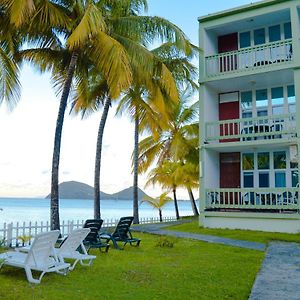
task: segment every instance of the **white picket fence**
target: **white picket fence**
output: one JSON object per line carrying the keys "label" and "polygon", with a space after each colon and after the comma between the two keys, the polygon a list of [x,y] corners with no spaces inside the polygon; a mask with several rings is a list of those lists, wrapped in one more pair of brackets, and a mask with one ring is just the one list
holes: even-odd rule
{"label": "white picket fence", "polygon": [[[50,222],[31,222],[3,223],[2,227],[0,224],[0,245],[3,244],[4,246],[13,247],[21,245],[24,245],[24,237],[33,237],[41,232],[45,232],[50,231]],[[61,235],[64,236],[68,235],[73,229],[80,228],[84,225],[85,220],[79,220],[75,221],[74,220],[70,221],[62,221],[60,227]],[[140,218],[139,223],[141,224],[158,223],[160,218],[152,217],[150,218]],[[118,223],[119,219],[105,219],[103,223],[102,227],[114,227]],[[176,217],[164,217],[162,222],[167,222],[176,221]],[[30,238],[29,243],[30,245]]]}

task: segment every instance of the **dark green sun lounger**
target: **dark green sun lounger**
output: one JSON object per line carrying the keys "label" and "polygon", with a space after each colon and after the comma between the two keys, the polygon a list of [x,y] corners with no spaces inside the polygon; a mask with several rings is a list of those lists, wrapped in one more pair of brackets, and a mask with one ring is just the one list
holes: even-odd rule
{"label": "dark green sun lounger", "polygon": [[[111,240],[113,244],[116,249],[123,250],[126,244],[128,243],[132,246],[139,246],[141,240],[133,237],[131,231],[130,232],[130,227],[133,221],[133,217],[121,217],[113,233],[112,234],[104,232],[100,234],[100,239],[102,239],[106,241],[107,244]],[[118,241],[124,243],[122,248],[118,245]]]}
{"label": "dark green sun lounger", "polygon": [[85,228],[89,228],[90,230],[89,234],[87,236],[84,240],[83,243],[87,250],[88,251],[92,248],[98,248],[101,252],[103,248],[105,252],[109,252],[108,251],[110,245],[107,243],[105,243],[100,239],[99,234],[103,221],[102,219],[88,219],[90,220],[86,220],[83,226]]}

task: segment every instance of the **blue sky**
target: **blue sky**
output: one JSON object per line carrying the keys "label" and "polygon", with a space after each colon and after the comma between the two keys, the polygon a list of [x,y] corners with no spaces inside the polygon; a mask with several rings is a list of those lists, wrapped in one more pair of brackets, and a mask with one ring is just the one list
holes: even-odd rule
{"label": "blue sky", "polygon": [[[11,114],[3,104],[0,108],[0,197],[10,196],[27,197],[45,196],[50,190],[51,163],[54,132],[59,100],[54,93],[51,87],[48,75],[41,75],[26,65],[22,70],[21,82],[23,87],[21,101]],[[101,116],[100,112],[83,121],[77,118],[66,115],[63,133],[63,138],[61,152],[60,175],[60,182],[71,180],[81,181],[93,186],[93,180],[95,149],[97,130]],[[110,193],[132,186],[131,163],[130,159],[133,147],[133,125],[124,117],[115,119],[113,109],[110,113],[104,135],[104,142],[101,178],[101,190]],[[149,0],[149,9],[148,14],[164,17],[179,26],[187,35],[193,43],[197,44],[198,23],[197,18],[204,15],[233,7],[250,3],[250,1],[240,0],[216,0],[212,1],[204,0]],[[156,188],[149,188],[145,190],[151,195],[156,196],[161,192]],[[185,191],[179,191],[179,198],[189,198]],[[143,189],[145,181],[145,176],[141,176],[139,185]]]}

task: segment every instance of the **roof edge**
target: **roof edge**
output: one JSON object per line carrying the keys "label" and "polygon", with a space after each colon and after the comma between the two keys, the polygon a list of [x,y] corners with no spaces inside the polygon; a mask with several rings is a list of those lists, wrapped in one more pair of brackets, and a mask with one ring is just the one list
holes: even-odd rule
{"label": "roof edge", "polygon": [[246,12],[251,10],[265,7],[281,3],[284,2],[291,1],[293,0],[264,0],[262,1],[256,2],[230,9],[221,11],[216,13],[206,15],[198,18],[198,21],[203,23],[209,21],[221,18],[240,13]]}

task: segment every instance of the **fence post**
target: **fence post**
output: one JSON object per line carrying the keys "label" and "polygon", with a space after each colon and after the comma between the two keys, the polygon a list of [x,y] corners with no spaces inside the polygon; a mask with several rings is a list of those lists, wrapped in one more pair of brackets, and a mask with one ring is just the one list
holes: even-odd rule
{"label": "fence post", "polygon": [[12,246],[12,242],[13,228],[13,223],[8,223],[7,226],[7,244],[10,248]]}

